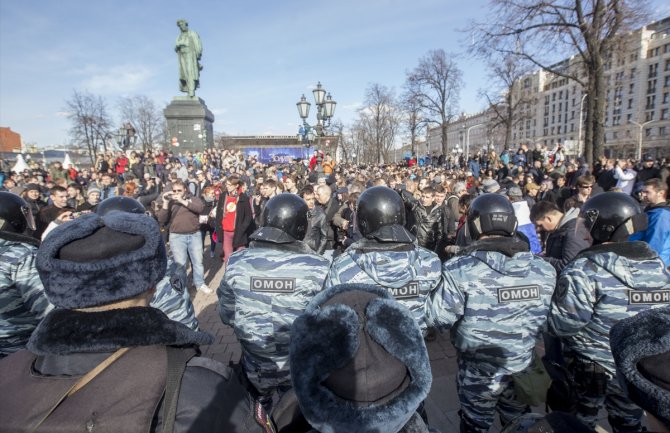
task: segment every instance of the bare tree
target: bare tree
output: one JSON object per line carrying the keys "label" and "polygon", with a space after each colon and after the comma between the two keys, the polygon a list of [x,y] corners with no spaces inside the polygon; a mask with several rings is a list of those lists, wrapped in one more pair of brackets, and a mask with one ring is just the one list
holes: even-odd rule
{"label": "bare tree", "polygon": [[[479,55],[488,57],[495,52],[519,57],[550,73],[572,80],[581,85],[588,95],[585,126],[585,155],[588,162],[592,162],[603,154],[606,93],[604,73],[609,59],[614,50],[618,35],[639,25],[646,16],[646,0],[640,0],[551,0],[491,0],[488,15],[480,22],[475,22],[470,26],[474,47]],[[576,58],[570,63],[556,61],[575,54]]]}
{"label": "bare tree", "polygon": [[400,115],[393,90],[374,82],[367,88],[364,106],[358,112],[358,118],[354,127],[357,141],[364,145],[364,159],[369,162],[383,163],[389,161],[389,154],[395,143],[399,131]]}
{"label": "bare tree", "polygon": [[404,128],[409,138],[412,155],[416,153],[416,144],[417,138],[425,129],[427,125],[422,116],[420,100],[418,96],[407,88],[401,98],[400,104],[403,114],[403,118]]}
{"label": "bare tree", "polygon": [[91,163],[94,163],[100,145],[106,151],[106,141],[108,137],[112,121],[107,112],[106,103],[102,97],[86,92],[79,92],[74,90],[72,96],[66,103],[66,109],[72,125],[70,132],[73,143],[86,148],[88,150]]}
{"label": "bare tree", "polygon": [[490,127],[492,134],[497,136],[500,131],[503,138],[503,148],[508,148],[512,140],[512,131],[518,125],[531,118],[530,109],[535,103],[530,91],[520,79],[530,71],[528,65],[524,64],[523,60],[511,55],[505,55],[502,59],[498,57],[491,59],[488,64],[490,69],[489,78],[489,86],[479,92],[488,102],[489,108],[493,114],[492,123]]}
{"label": "bare tree", "polygon": [[143,151],[150,150],[155,143],[164,141],[163,123],[165,123],[165,118],[152,100],[143,95],[137,95],[135,96],[122,98],[119,102],[119,107],[120,113],[125,122],[129,123],[135,131],[135,135],[142,147]]}
{"label": "bare tree", "polygon": [[407,74],[406,85],[407,90],[417,102],[423,117],[422,122],[439,125],[441,130],[441,137],[442,151],[444,155],[448,155],[447,131],[449,122],[458,113],[458,101],[461,88],[463,84],[462,73],[453,59],[454,55],[449,55],[442,49],[430,50],[425,56],[420,59],[417,67]]}

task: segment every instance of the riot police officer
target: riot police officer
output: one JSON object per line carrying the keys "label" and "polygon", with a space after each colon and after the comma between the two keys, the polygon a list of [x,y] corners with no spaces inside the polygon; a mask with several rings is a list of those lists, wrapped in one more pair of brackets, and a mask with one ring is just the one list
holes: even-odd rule
{"label": "riot police officer", "polygon": [[431,298],[428,310],[430,322],[440,329],[451,327],[452,341],[457,351],[459,372],[457,378],[462,432],[487,432],[494,421],[494,416],[498,409],[503,427],[528,410],[528,405],[515,399],[514,376],[526,371],[535,361],[534,347],[546,324],[546,318],[556,278],[555,270],[551,265],[530,252],[529,244],[516,236],[517,221],[512,203],[504,196],[490,193],[481,195],[472,202],[467,215],[467,223],[474,242],[455,257],[444,263],[442,272],[443,284]]}
{"label": "riot police officer", "polygon": [[42,283],[35,267],[35,255],[39,244],[38,240],[26,234],[27,229],[35,230],[35,224],[30,207],[21,197],[9,192],[0,192],[0,358],[24,348],[32,332],[44,316],[53,308],[46,297]]}
{"label": "riot police officer", "polygon": [[[188,290],[186,270],[180,266],[168,255],[168,262],[165,276],[157,283],[155,292],[150,302],[150,306],[163,311],[171,320],[179,322],[197,331],[199,327],[199,323],[195,315],[195,311]],[[124,196],[116,196],[104,200],[97,205],[95,213],[101,217],[103,217],[113,211],[141,214],[146,214],[145,207],[136,199]]]}
{"label": "riot police officer", "polygon": [[308,207],[303,199],[293,194],[282,194],[272,197],[266,204],[261,217],[262,226],[250,236],[250,246],[231,255],[225,274],[217,291],[219,299],[219,313],[223,323],[233,327],[243,349],[242,366],[253,388],[249,390],[269,409],[273,397],[290,389],[289,348],[290,328],[293,322],[303,311],[314,295],[322,290],[329,266],[329,261],[312,250],[303,242],[308,224],[307,217]]}
{"label": "riot police officer", "polygon": [[366,190],[358,198],[356,215],[357,223],[363,238],[349,246],[346,251],[334,260],[326,281],[326,287],[347,283],[371,284],[386,288],[390,294],[409,309],[424,334],[426,334],[425,306],[429,296],[439,284],[441,279],[441,263],[437,254],[418,245],[414,236],[405,229],[405,207],[402,199],[398,193],[391,189],[383,186],[377,186]]}
{"label": "riot police officer", "polygon": [[608,412],[610,424],[615,432],[629,432],[640,431],[642,410],[630,401],[616,380],[616,370],[610,347],[609,332],[614,324],[641,311],[670,305],[670,276],[658,254],[645,243],[640,241],[628,242],[629,236],[646,228],[647,220],[638,203],[626,193],[606,192],[590,198],[581,208],[581,217],[589,230],[594,241],[593,246],[580,253],[561,273],[549,315],[550,331],[560,338],[575,357],[569,368],[574,376],[577,394],[577,416],[591,427],[595,426],[599,409],[604,404]]}

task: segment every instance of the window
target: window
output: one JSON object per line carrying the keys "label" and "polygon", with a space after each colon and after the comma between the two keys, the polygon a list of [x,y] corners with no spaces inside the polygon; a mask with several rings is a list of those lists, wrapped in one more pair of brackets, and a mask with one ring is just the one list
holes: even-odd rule
{"label": "window", "polygon": [[633,94],[634,92],[634,83],[630,83],[629,88],[629,94]]}
{"label": "window", "polygon": [[664,137],[667,135],[666,127],[664,126],[660,127],[659,128],[659,136]]}
{"label": "window", "polygon": [[631,109],[632,109],[633,101],[632,97],[631,99],[628,100],[628,107],[626,108]]}
{"label": "window", "polygon": [[645,137],[649,137],[651,136],[652,128],[645,128]]}
{"label": "window", "polygon": [[670,75],[669,75],[665,77],[664,86],[665,88],[670,87]]}
{"label": "window", "polygon": [[668,108],[661,109],[660,120],[670,120],[670,115],[669,111],[670,111]]}
{"label": "window", "polygon": [[645,114],[645,120],[646,122],[654,120],[654,111],[647,111]]}
{"label": "window", "polygon": [[665,92],[663,95],[663,104],[667,104],[670,100],[670,92]]}

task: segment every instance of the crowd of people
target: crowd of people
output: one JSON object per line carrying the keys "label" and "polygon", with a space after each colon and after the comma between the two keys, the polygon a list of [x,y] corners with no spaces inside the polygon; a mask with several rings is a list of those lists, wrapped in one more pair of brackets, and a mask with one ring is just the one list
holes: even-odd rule
{"label": "crowd of people", "polygon": [[[606,407],[613,432],[642,432],[642,405],[668,426],[668,408],[667,369],[663,367],[670,349],[670,331],[664,329],[654,335],[633,361],[625,346],[613,354],[610,336],[635,341],[625,324],[667,320],[670,303],[670,206],[668,199],[670,160],[646,156],[639,162],[602,158],[592,166],[566,157],[559,148],[521,146],[515,151],[478,153],[466,159],[435,157],[383,165],[337,164],[330,155],[316,151],[309,159],[266,165],[238,151],[216,149],[177,155],[167,151],[100,154],[91,168],[64,167],[58,162],[46,168],[31,160],[28,169],[15,173],[3,164],[0,221],[1,288],[0,297],[0,352],[2,377],[0,387],[13,390],[0,409],[14,427],[113,423],[130,407],[139,407],[127,424],[184,431],[431,431],[423,406],[431,381],[426,344],[439,332],[449,331],[458,355],[457,384],[462,432],[488,432],[497,413],[506,432],[525,432],[544,423],[559,431],[594,431],[599,409]],[[188,289],[213,293],[205,280],[205,255],[220,259],[225,272],[217,291],[221,321],[232,327],[243,348],[241,363],[234,371],[198,356],[197,345],[211,343],[210,335],[199,332]],[[121,380],[124,374],[148,389],[120,405],[101,397],[99,388]],[[540,369],[543,363],[552,378],[551,387],[522,385]],[[534,392],[554,410],[548,417],[528,413]],[[617,372],[638,388],[655,390],[630,395],[617,379]],[[38,393],[62,398],[26,409]],[[48,380],[33,380],[37,377],[68,377],[56,387]],[[538,343],[545,349],[542,358],[535,351]]]}

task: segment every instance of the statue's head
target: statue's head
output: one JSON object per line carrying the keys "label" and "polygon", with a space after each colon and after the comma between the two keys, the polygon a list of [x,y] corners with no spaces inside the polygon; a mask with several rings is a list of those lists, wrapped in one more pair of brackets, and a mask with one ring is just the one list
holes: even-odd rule
{"label": "statue's head", "polygon": [[183,30],[187,29],[188,27],[188,22],[184,19],[179,19],[177,22],[178,27]]}

